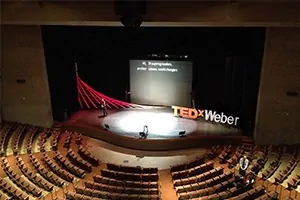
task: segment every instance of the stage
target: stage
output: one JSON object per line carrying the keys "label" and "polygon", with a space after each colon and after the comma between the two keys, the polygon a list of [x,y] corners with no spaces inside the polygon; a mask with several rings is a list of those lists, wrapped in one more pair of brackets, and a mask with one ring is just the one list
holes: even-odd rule
{"label": "stage", "polygon": [[[72,115],[69,120],[62,123],[68,129],[81,132],[85,135],[105,141],[117,145],[124,147],[143,150],[165,150],[200,147],[218,143],[223,144],[235,144],[240,143],[243,136],[242,132],[237,128],[221,124],[214,123],[203,120],[196,120],[186,119],[174,116],[172,108],[158,107],[144,107],[146,108],[132,109],[134,108],[127,109],[109,110],[108,116],[104,117],[102,111],[103,110],[82,110]],[[145,125],[147,125],[149,131],[146,139],[140,139],[139,133],[142,132]],[[181,132],[185,131],[184,137],[180,137],[179,132]]]}

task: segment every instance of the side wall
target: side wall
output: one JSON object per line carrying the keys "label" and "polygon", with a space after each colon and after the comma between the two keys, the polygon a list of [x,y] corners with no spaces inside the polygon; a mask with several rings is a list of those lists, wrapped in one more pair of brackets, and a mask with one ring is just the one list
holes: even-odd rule
{"label": "side wall", "polygon": [[[268,143],[275,144],[295,144],[300,142],[300,61],[300,28],[268,28],[267,32],[263,62],[258,100],[256,119],[256,125],[254,137],[257,144],[264,144]],[[286,94],[290,91],[299,93],[297,96],[290,96]]]}
{"label": "side wall", "polygon": [[45,62],[41,31],[40,26],[8,26],[2,26],[2,76],[2,108],[3,120],[8,121],[32,124],[42,126],[50,127],[53,122],[49,89]]}

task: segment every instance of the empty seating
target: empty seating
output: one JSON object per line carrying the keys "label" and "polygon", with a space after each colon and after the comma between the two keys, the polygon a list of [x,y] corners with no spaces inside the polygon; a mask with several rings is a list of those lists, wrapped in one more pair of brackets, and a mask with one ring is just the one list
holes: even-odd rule
{"label": "empty seating", "polygon": [[31,194],[36,197],[40,197],[42,194],[42,190],[37,187],[33,184],[25,179],[25,178],[14,172],[12,168],[8,162],[6,158],[2,158],[1,161],[2,161],[2,165],[3,169],[11,180],[20,188],[24,191],[25,191]]}
{"label": "empty seating", "polygon": [[299,160],[294,156],[293,156],[286,168],[279,173],[275,178],[275,181],[278,183],[282,183],[292,172],[297,165]]}
{"label": "empty seating", "polygon": [[[161,188],[157,168],[149,168],[126,166],[107,163],[105,168],[101,168],[101,175],[93,175],[93,179],[87,175],[88,179],[84,179],[86,174],[97,169],[96,166],[99,166],[99,159],[93,156],[85,147],[81,134],[66,131],[62,132],[51,129],[42,129],[34,126],[18,124],[0,124],[0,145],[1,161],[3,170],[8,177],[4,178],[0,178],[0,199],[6,200],[29,200],[34,198],[47,199],[47,194],[51,195],[51,198],[59,200],[69,199],[76,200],[120,199],[131,200],[154,200],[161,199]],[[178,165],[171,167],[171,177],[173,181],[173,185],[179,200],[185,199],[190,200],[200,199],[219,200],[223,199],[234,200],[252,200],[256,199],[261,200],[274,199],[278,198],[278,194],[273,191],[266,193],[265,189],[262,185],[254,188],[251,182],[249,183],[246,179],[241,181],[241,184],[236,184],[237,179],[234,178],[234,172],[224,172],[224,166],[214,167],[215,163],[212,161],[205,162],[205,158],[201,157],[192,162]],[[219,157],[220,160],[225,161],[230,165],[234,165],[238,161],[238,157],[245,151],[244,146],[239,147],[228,161],[230,153],[234,149],[230,146],[226,146]],[[296,153],[298,149],[294,149],[293,157],[285,169],[275,177],[276,182],[279,183],[286,179],[292,172],[298,162]],[[264,177],[270,177],[280,164],[283,153],[288,150],[284,148],[279,148],[275,160],[263,174]],[[292,176],[287,185],[292,189],[297,187],[300,182],[300,173]],[[272,147],[268,146],[263,149],[262,164],[259,163],[260,166],[264,164],[268,158]],[[38,144],[42,153],[41,162],[38,158],[39,155],[32,154],[33,144]],[[219,146],[214,146],[208,155],[212,158],[216,157],[219,150]],[[30,164],[26,162],[27,160],[26,156],[19,156],[20,150],[23,146],[29,155]],[[67,184],[77,180],[78,177],[83,179],[79,184],[75,184],[71,187],[63,187]],[[51,193],[63,188],[63,192],[58,192],[59,195],[64,194],[64,197],[54,197]],[[8,160],[5,156],[10,152],[9,146],[13,151],[12,160]],[[254,155],[255,148],[251,145],[247,152]],[[49,140],[54,153],[47,153]],[[68,149],[66,156],[62,154],[66,150],[57,145],[62,145]],[[72,188],[72,192],[68,190]]]}
{"label": "empty seating", "polygon": [[234,154],[231,158],[227,160],[227,162],[229,166],[234,165],[236,165],[238,163],[239,159],[242,155],[244,152],[244,150],[242,146],[239,146]]}
{"label": "empty seating", "polygon": [[158,189],[158,182],[156,181],[141,181],[119,180],[111,178],[105,177],[98,175],[94,175],[93,178],[95,182],[101,183],[109,185],[122,186],[128,187],[145,188],[154,188]]}
{"label": "empty seating", "polygon": [[233,197],[232,197],[227,200],[242,200],[255,199],[260,197],[261,196],[265,194],[265,188],[263,186],[259,186],[257,187],[252,189]]}
{"label": "empty seating", "polygon": [[217,155],[217,153],[220,147],[219,145],[215,145],[217,146],[213,146],[212,148],[208,153],[208,158],[210,159],[214,159]]}
{"label": "empty seating", "polygon": [[141,173],[148,174],[156,174],[158,173],[158,169],[156,168],[143,168],[138,166],[136,167],[127,166],[117,165],[107,163],[107,168],[110,170],[118,171],[128,173],[136,173],[143,174]]}
{"label": "empty seating", "polygon": [[278,169],[281,164],[281,162],[282,154],[280,153],[276,153],[276,155],[275,159],[270,165],[268,168],[269,169],[264,170],[262,173],[262,177],[266,179],[273,175],[277,169]]}
{"label": "empty seating", "polygon": [[191,184],[204,181],[211,178],[222,174],[224,170],[224,167],[220,166],[220,167],[215,168],[208,171],[203,172],[203,173],[196,176],[185,178],[173,180],[173,182],[174,186],[178,186]]}
{"label": "empty seating", "polygon": [[293,177],[292,177],[288,183],[288,187],[291,188],[297,188],[297,187],[300,183],[300,172],[298,173]]}
{"label": "empty seating", "polygon": [[171,172],[181,171],[184,170],[196,167],[204,163],[205,162],[205,158],[203,157],[200,158],[195,160],[189,163],[185,164],[178,165],[174,166],[171,167]]}
{"label": "empty seating", "polygon": [[213,186],[200,189],[186,192],[178,193],[179,200],[187,199],[191,199],[201,197],[212,195],[212,194],[224,191],[229,189],[233,187],[234,187],[233,181],[234,183],[234,178],[232,178],[226,181],[222,182],[219,184]]}
{"label": "empty seating", "polygon": [[[114,190],[113,190],[109,192],[91,189],[92,188],[80,187],[75,187],[76,193],[77,193],[88,196],[93,197],[94,200],[94,197],[102,199],[121,199],[132,200],[136,199],[151,200],[158,200],[160,196],[156,195],[146,194],[127,194],[114,192]],[[83,198],[85,198],[84,196]]]}
{"label": "empty seating", "polygon": [[102,169],[101,172],[102,175],[106,177],[112,178],[120,180],[124,180],[139,181],[158,181],[158,174],[156,173],[143,174],[137,173],[129,173],[125,172],[117,171],[106,169]]}
{"label": "empty seating", "polygon": [[63,156],[61,154],[58,150],[57,152],[56,150],[54,158],[68,171],[76,176],[80,178],[83,178],[85,175],[85,171],[78,167],[74,165],[70,162]]}
{"label": "empty seating", "polygon": [[56,174],[60,177],[69,182],[72,182],[74,179],[75,178],[74,175],[73,175],[67,171],[63,169],[58,165],[45,153],[43,153],[43,157],[42,159],[49,168]]}
{"label": "empty seating", "polygon": [[278,198],[278,193],[274,191],[270,191],[270,192],[263,195],[255,199],[258,200],[277,200]]}
{"label": "empty seating", "polygon": [[48,181],[44,180],[41,176],[37,176],[34,171],[30,170],[26,166],[25,162],[23,161],[21,157],[17,156],[16,158],[17,164],[22,173],[33,183],[41,188],[42,188],[47,191],[52,191],[53,189],[53,188],[52,184],[48,183]]}
{"label": "empty seating", "polygon": [[182,193],[187,192],[194,191],[205,188],[213,186],[228,180],[232,178],[234,173],[232,172],[227,172],[229,173],[224,173],[218,176],[216,176],[212,178],[201,182],[197,182],[192,184],[177,186],[175,186],[176,192],[178,193]]}
{"label": "empty seating", "polygon": [[67,156],[71,161],[72,162],[76,165],[85,170],[88,172],[91,172],[92,170],[92,165],[86,161],[84,160],[75,153],[72,149],[68,149]]}
{"label": "empty seating", "polygon": [[197,166],[192,168],[179,171],[173,172],[171,172],[171,173],[173,180],[183,178],[194,176],[195,176],[206,171],[213,169],[214,163],[213,161],[209,161],[209,162]]}
{"label": "empty seating", "polygon": [[21,200],[29,200],[29,195],[24,192],[18,188],[11,184],[7,181],[4,179],[0,178],[0,188],[8,194],[14,198],[12,199]]}
{"label": "empty seating", "polygon": [[129,194],[143,194],[154,195],[158,195],[159,193],[158,188],[153,188],[135,187],[115,185],[108,185],[106,184],[89,181],[88,181],[86,182],[85,183],[85,187],[91,189],[103,191],[110,192]]}
{"label": "empty seating", "polygon": [[92,164],[92,165],[97,166],[99,165],[99,159],[93,156],[93,154],[92,156],[90,152],[85,149],[84,148],[82,145],[78,145],[78,152],[81,157],[85,160]]}
{"label": "empty seating", "polygon": [[20,125],[14,130],[14,134],[12,135],[13,149],[13,155],[17,155],[19,151],[20,147],[20,141],[23,133],[26,129],[28,127],[24,125]]}
{"label": "empty seating", "polygon": [[30,157],[30,161],[33,167],[47,180],[51,183],[59,187],[62,187],[64,185],[64,181],[59,177],[55,174],[47,169],[46,167],[42,165],[36,157],[32,154],[30,154],[29,157]]}
{"label": "empty seating", "polygon": [[6,124],[1,128],[0,133],[0,157],[5,156],[7,147],[8,140],[9,136],[12,132],[10,131],[13,129],[13,125],[11,124]]}
{"label": "empty seating", "polygon": [[219,158],[221,163],[224,163],[229,156],[232,150],[231,147],[232,147],[230,144],[229,146],[225,146],[223,150],[219,156]]}

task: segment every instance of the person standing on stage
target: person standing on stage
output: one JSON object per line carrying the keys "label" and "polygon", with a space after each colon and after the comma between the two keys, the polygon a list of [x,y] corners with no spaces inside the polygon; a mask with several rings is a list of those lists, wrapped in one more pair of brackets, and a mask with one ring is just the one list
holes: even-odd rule
{"label": "person standing on stage", "polygon": [[240,169],[239,171],[241,176],[244,177],[246,175],[246,171],[249,165],[249,160],[248,160],[246,155],[244,155],[239,161]]}
{"label": "person standing on stage", "polygon": [[107,116],[108,115],[106,102],[105,99],[102,98],[101,102],[101,106],[103,111],[103,116]]}
{"label": "person standing on stage", "polygon": [[192,104],[192,108],[196,108],[196,103],[195,105],[196,97],[196,92],[194,89],[191,93],[190,91],[191,102]]}

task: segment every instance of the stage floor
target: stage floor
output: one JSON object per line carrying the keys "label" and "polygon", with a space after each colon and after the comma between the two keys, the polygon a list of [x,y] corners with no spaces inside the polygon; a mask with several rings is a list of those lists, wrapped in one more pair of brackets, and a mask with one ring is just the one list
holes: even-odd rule
{"label": "stage floor", "polygon": [[179,138],[179,131],[185,131],[185,137],[198,136],[196,135],[207,136],[235,136],[242,135],[242,133],[239,129],[221,124],[217,124],[201,120],[194,120],[175,117],[171,108],[151,107],[152,108],[140,109],[129,109],[109,110],[109,115],[105,117],[102,116],[102,110],[83,110],[76,113],[65,123],[69,125],[91,127],[104,130],[106,124],[109,126],[109,131],[115,134],[128,137],[139,138],[139,133],[143,131],[143,127],[147,125],[149,130],[147,139],[160,139],[158,140],[167,139],[172,139]]}
{"label": "stage floor", "polygon": [[[219,124],[215,124],[202,120],[197,120],[185,119],[173,116],[173,112],[171,108],[153,107],[147,107],[140,109],[127,109],[109,110],[108,116],[104,117],[102,115],[102,110],[82,110],[72,115],[69,120],[62,123],[65,128],[72,131],[82,132],[84,135],[104,141],[118,146],[132,149],[150,151],[164,151],[181,149],[210,147],[217,144],[222,145],[240,145],[244,137],[242,133],[239,129]],[[139,133],[143,131],[144,124],[148,126],[149,131],[147,139],[139,139]],[[179,131],[186,131],[185,137],[179,137]],[[109,130],[105,129],[105,125],[109,125]]]}

